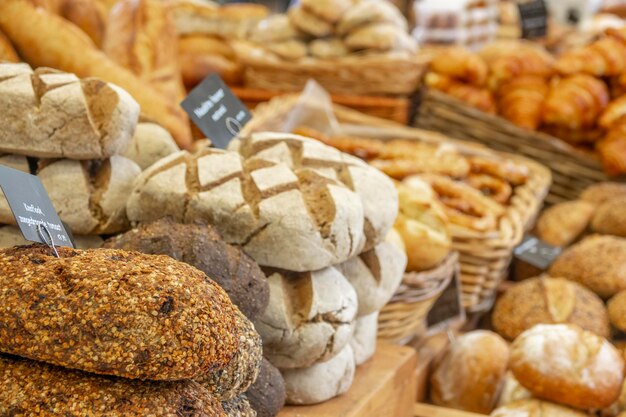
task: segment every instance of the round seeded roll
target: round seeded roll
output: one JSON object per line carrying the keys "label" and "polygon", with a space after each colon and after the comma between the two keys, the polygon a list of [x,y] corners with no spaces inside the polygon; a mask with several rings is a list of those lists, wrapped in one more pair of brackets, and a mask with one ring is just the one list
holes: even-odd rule
{"label": "round seeded roll", "polygon": [[587,417],[588,414],[564,406],[535,399],[524,399],[498,408],[491,413],[491,417]]}
{"label": "round seeded roll", "polygon": [[610,299],[607,305],[608,309],[608,313],[610,321],[613,326],[621,331],[626,332],[626,291],[622,291]]}
{"label": "round seeded roll", "polygon": [[246,396],[242,394],[234,398],[229,401],[222,402],[222,405],[227,416],[230,417],[257,417],[257,413],[251,406]]}
{"label": "round seeded roll", "polygon": [[229,363],[240,345],[237,323],[237,310],[223,290],[197,269],[167,257],[108,249],[80,250],[58,247],[60,258],[54,257],[47,246],[35,245],[0,250],[0,332],[0,351],[79,370],[134,379],[175,380],[193,378],[212,368],[221,369]]}
{"label": "round seeded roll", "polygon": [[191,417],[228,417],[220,403],[198,384],[189,380],[173,382],[139,381],[120,378],[105,377],[58,367],[10,356],[0,355],[0,416],[38,416],[45,417],[62,416],[69,417],[104,416],[143,417],[147,415],[158,417],[182,416]]}
{"label": "round seeded roll", "polygon": [[260,337],[254,328],[254,326],[241,312],[237,311],[235,317],[236,328],[239,332],[239,347],[230,361],[227,366],[221,369],[209,372],[194,379],[210,391],[214,397],[221,401],[229,401],[246,391],[257,378],[263,357],[262,342]]}
{"label": "round seeded roll", "polygon": [[566,278],[577,282],[587,287],[603,298],[609,298],[622,290],[626,290],[626,240],[618,237],[597,235],[591,235],[563,251],[549,269],[549,275]]}
{"label": "round seeded roll", "polygon": [[606,201],[599,205],[591,221],[591,227],[592,231],[602,234],[614,235],[622,237],[626,237],[626,195],[613,198]]}
{"label": "round seeded roll", "polygon": [[506,342],[499,336],[492,332],[479,330],[462,335],[449,346],[440,361],[435,364],[435,368],[431,378],[431,400],[437,405],[485,414],[491,412],[495,407],[505,379],[509,357],[509,348]]}
{"label": "round seeded roll", "polygon": [[544,277],[538,277],[525,280],[514,285],[496,302],[492,316],[492,322],[495,330],[506,339],[513,340],[526,330],[538,324],[572,323],[603,337],[610,337],[610,328],[607,312],[603,302],[597,295],[581,285],[565,279]]}
{"label": "round seeded roll", "polygon": [[265,357],[262,361],[258,378],[250,387],[246,393],[246,395],[252,407],[257,413],[257,417],[275,417],[284,406],[286,398],[285,383],[280,371],[271,364]]}
{"label": "round seeded roll", "polygon": [[575,240],[584,232],[592,218],[595,207],[592,203],[580,200],[575,200],[556,204],[550,207],[543,212],[537,222],[537,236],[544,241],[555,246],[567,246]]}
{"label": "round seeded roll", "polygon": [[607,200],[612,199],[618,196],[626,196],[626,184],[614,182],[603,182],[587,187],[581,194],[580,199],[596,204],[600,204]]}
{"label": "round seeded roll", "polygon": [[351,347],[348,344],[341,352],[331,359],[326,362],[318,363],[310,367],[297,369],[283,370],[287,395],[287,404],[298,405],[310,405],[323,402],[347,392],[351,386],[354,378],[355,370],[355,362],[353,352]]}
{"label": "round seeded roll", "polygon": [[142,225],[124,234],[116,236],[106,242],[105,247],[110,248],[136,251],[148,254],[166,255],[199,269],[223,288],[229,296],[232,302],[249,318],[256,318],[265,311],[269,301],[269,287],[265,276],[259,266],[248,256],[239,249],[224,242],[214,228],[201,222],[190,224],[183,224],[176,222],[170,217],[165,217],[154,222]]}
{"label": "round seeded roll", "polygon": [[624,377],[624,361],[621,354],[606,340],[574,325],[557,324],[559,325],[538,325],[523,333],[512,343],[511,352],[510,368],[519,383],[531,392],[535,397],[582,409],[594,409],[608,407],[618,399]]}

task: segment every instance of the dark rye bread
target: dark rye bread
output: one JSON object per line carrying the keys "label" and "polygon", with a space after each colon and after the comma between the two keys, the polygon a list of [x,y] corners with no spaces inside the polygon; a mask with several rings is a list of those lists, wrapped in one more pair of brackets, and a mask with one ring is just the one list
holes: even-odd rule
{"label": "dark rye bread", "polygon": [[252,407],[257,413],[257,417],[275,417],[284,406],[286,398],[286,392],[285,383],[280,371],[264,358],[262,361],[258,378],[251,386],[246,393],[246,395]]}
{"label": "dark rye bread", "polygon": [[223,290],[195,268],[167,257],[106,249],[79,251],[58,247],[60,258],[53,257],[49,248],[41,245],[32,245],[0,250],[0,351],[83,371],[129,378],[167,380],[187,379],[227,365],[239,347],[239,332],[236,321],[237,310]]}
{"label": "dark rye bread", "polygon": [[176,222],[170,217],[166,217],[152,223],[146,224],[107,241],[104,247],[118,249],[137,251],[142,253],[167,255],[177,260],[190,264],[205,273],[225,290],[234,304],[249,318],[254,318],[263,313],[269,301],[269,287],[265,276],[257,264],[239,249],[226,243],[212,227],[203,223],[183,224]]}
{"label": "dark rye bread", "polygon": [[222,402],[222,405],[228,417],[258,417],[257,413],[251,406],[246,396],[243,394],[231,400],[226,402]]}
{"label": "dark rye bread", "polygon": [[228,416],[219,402],[197,383],[190,381],[162,382],[148,381],[140,381],[101,376],[71,370],[10,356],[0,355],[0,416],[22,416],[59,417],[111,416],[138,417],[148,416],[159,417],[224,417]]}

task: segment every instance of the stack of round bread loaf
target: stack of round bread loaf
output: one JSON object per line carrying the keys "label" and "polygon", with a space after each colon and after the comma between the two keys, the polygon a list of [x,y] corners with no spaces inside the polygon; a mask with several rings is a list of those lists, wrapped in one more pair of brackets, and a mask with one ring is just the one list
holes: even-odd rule
{"label": "stack of round bread loaf", "polygon": [[[258,377],[263,353],[261,340],[253,325],[229,299],[226,293],[202,271],[166,256],[143,254],[114,249],[76,250],[60,247],[56,258],[46,245],[33,245],[0,250],[0,348],[0,415],[51,415],[84,416],[88,415],[135,416],[253,417],[257,415],[243,394]],[[215,269],[225,266],[225,261],[217,259]]]}
{"label": "stack of round bread loaf", "polygon": [[355,0],[302,0],[285,15],[278,14],[260,22],[250,35],[252,41],[263,46],[268,53],[279,59],[294,61],[310,56],[319,59],[337,59],[356,54],[379,54],[390,53],[411,54],[417,51],[417,42],[407,31],[408,25],[406,19],[396,6],[387,2],[375,2]]}
{"label": "stack of round bread loaf", "polygon": [[206,148],[193,153],[179,152],[159,161],[141,174],[127,203],[127,212],[131,222],[148,222],[167,214],[179,222],[206,221],[215,227],[225,241],[241,248],[263,267],[269,282],[269,306],[254,321],[264,341],[264,355],[284,374],[288,404],[311,404],[324,401],[344,392],[351,386],[356,366],[368,359],[375,351],[377,313],[388,301],[398,286],[405,268],[406,257],[400,249],[385,241],[397,215],[398,199],[394,185],[389,178],[360,160],[311,139],[282,133],[255,133],[232,142],[229,151]]}
{"label": "stack of round bread loaf", "polygon": [[[139,107],[130,95],[114,85],[94,79],[79,79],[75,75],[44,68],[33,71],[27,64],[1,63],[0,68],[0,107],[4,110],[0,116],[0,164],[26,172],[36,172],[47,191],[58,214],[76,236],[76,243],[81,247],[98,247],[103,241],[96,235],[117,233],[127,230],[129,225],[125,209],[126,200],[132,189],[133,182],[142,169],[164,156],[178,149],[168,132],[154,124],[143,123],[138,125]],[[11,226],[2,226],[0,230],[0,246],[10,246],[23,242],[17,229]],[[0,224],[15,225],[15,220],[4,197],[0,195]]]}

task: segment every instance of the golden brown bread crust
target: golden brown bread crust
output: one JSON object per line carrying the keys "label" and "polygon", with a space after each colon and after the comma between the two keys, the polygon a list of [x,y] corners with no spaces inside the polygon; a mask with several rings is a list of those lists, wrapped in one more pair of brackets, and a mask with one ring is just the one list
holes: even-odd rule
{"label": "golden brown bread crust", "polygon": [[541,121],[543,105],[549,89],[547,80],[539,76],[523,76],[514,79],[501,85],[496,93],[498,97],[497,102],[499,113],[505,118],[518,126],[533,130],[536,130]]}
{"label": "golden brown bread crust", "polygon": [[[46,66],[73,73],[81,77],[96,77],[115,84],[128,91],[140,103],[142,113],[150,119],[158,123],[170,131],[180,146],[187,149],[191,144],[191,135],[187,117],[178,103],[170,103],[160,94],[129,71],[110,60],[104,53],[98,50],[90,39],[74,25],[41,9],[37,9],[24,0],[6,0],[0,2],[0,27],[14,44],[19,53],[33,66]],[[28,27],[36,27],[38,30],[24,30]]]}
{"label": "golden brown bread crust", "polygon": [[2,31],[0,31],[0,62],[3,61],[13,62],[16,63],[20,61],[16,51],[10,41]]}
{"label": "golden brown bread crust", "polygon": [[60,13],[64,18],[73,23],[89,36],[96,46],[101,47],[106,30],[107,14],[106,7],[102,4],[95,0],[64,0],[60,9]]}
{"label": "golden brown bread crust", "polygon": [[227,365],[239,346],[239,331],[235,319],[236,310],[223,290],[195,268],[165,256],[155,256],[109,249],[82,251],[59,247],[60,258],[54,258],[46,246],[34,245],[0,251],[0,300],[0,351],[89,372],[133,378],[163,380],[187,379]]}
{"label": "golden brown bread crust", "polygon": [[601,182],[588,187],[580,194],[580,199],[591,203],[598,204],[602,203],[607,200],[619,196],[626,196],[626,184],[615,182]]}
{"label": "golden brown bread crust", "polygon": [[603,234],[608,234],[622,237],[626,237],[626,196],[618,196],[599,205],[591,221],[591,229],[595,232]]}
{"label": "golden brown bread crust", "polygon": [[626,289],[626,250],[626,239],[611,236],[593,235],[582,240],[564,251],[551,266],[549,272],[551,276],[566,278],[578,282],[590,289],[603,298],[608,298],[621,291]]}
{"label": "golden brown bread crust", "polygon": [[491,417],[589,417],[586,413],[560,405],[536,399],[527,399],[514,402],[498,408],[491,415]]}
{"label": "golden brown bread crust", "polygon": [[608,309],[609,318],[613,326],[623,332],[626,332],[626,291],[622,291],[610,299],[607,305]]}
{"label": "golden brown bread crust", "polygon": [[78,371],[73,371],[41,363],[10,356],[0,355],[0,415],[35,415],[43,417],[64,416],[68,417],[105,416],[141,417],[147,415],[166,417],[184,416],[191,417],[227,417],[220,403],[198,384],[191,381],[169,382],[139,381],[99,376]]}
{"label": "golden brown bread crust", "polygon": [[140,78],[146,81],[173,103],[178,103],[183,100],[185,94],[178,62],[178,38],[174,24],[165,9],[160,0],[120,0],[111,11],[106,36],[103,43],[103,51],[114,61],[130,70]]}
{"label": "golden brown bread crust", "polygon": [[496,302],[492,317],[492,322],[495,330],[501,335],[509,340],[513,340],[523,332],[538,324],[572,323],[603,337],[610,337],[610,328],[606,309],[602,300],[589,290],[574,282],[559,278],[537,277],[517,283],[507,290],[503,296]]}
{"label": "golden brown bread crust", "polygon": [[462,47],[446,48],[438,52],[432,59],[430,69],[435,72],[479,87],[484,85],[487,79],[488,71],[488,67],[481,57]]}
{"label": "golden brown bread crust", "polygon": [[613,37],[604,37],[588,45],[568,51],[559,57],[556,66],[557,70],[562,74],[568,75],[582,73],[602,77],[617,75],[623,73],[626,68],[626,43]]}
{"label": "golden brown bread crust", "polygon": [[574,200],[553,205],[544,211],[537,222],[537,236],[544,241],[555,246],[567,246],[577,239],[585,230],[592,218],[595,207],[592,203],[580,200]]}
{"label": "golden brown bread crust", "polygon": [[538,325],[523,333],[512,343],[510,366],[512,372],[519,382],[537,397],[581,409],[596,409],[610,406],[618,399],[624,377],[624,361],[621,354],[606,340],[590,332],[585,331],[574,325],[556,324],[558,325]]}
{"label": "golden brown bread crust", "polygon": [[431,399],[434,404],[468,411],[486,414],[492,411],[496,404],[505,379],[509,356],[509,348],[506,342],[493,332],[479,330],[465,334],[450,345],[441,361],[437,364],[431,379]]}

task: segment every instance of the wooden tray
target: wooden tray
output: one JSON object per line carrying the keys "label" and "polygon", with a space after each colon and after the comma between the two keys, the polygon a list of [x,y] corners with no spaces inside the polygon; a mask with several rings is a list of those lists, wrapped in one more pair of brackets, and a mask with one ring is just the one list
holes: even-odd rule
{"label": "wooden tray", "polygon": [[448,408],[439,407],[427,404],[419,403],[414,406],[414,416],[417,417],[485,417],[485,415],[456,410]]}
{"label": "wooden tray", "polygon": [[383,343],[379,343],[375,356],[357,369],[354,384],[346,394],[321,404],[312,406],[288,406],[280,412],[277,417],[413,417],[417,388],[416,370],[417,366],[417,355],[415,349]]}

